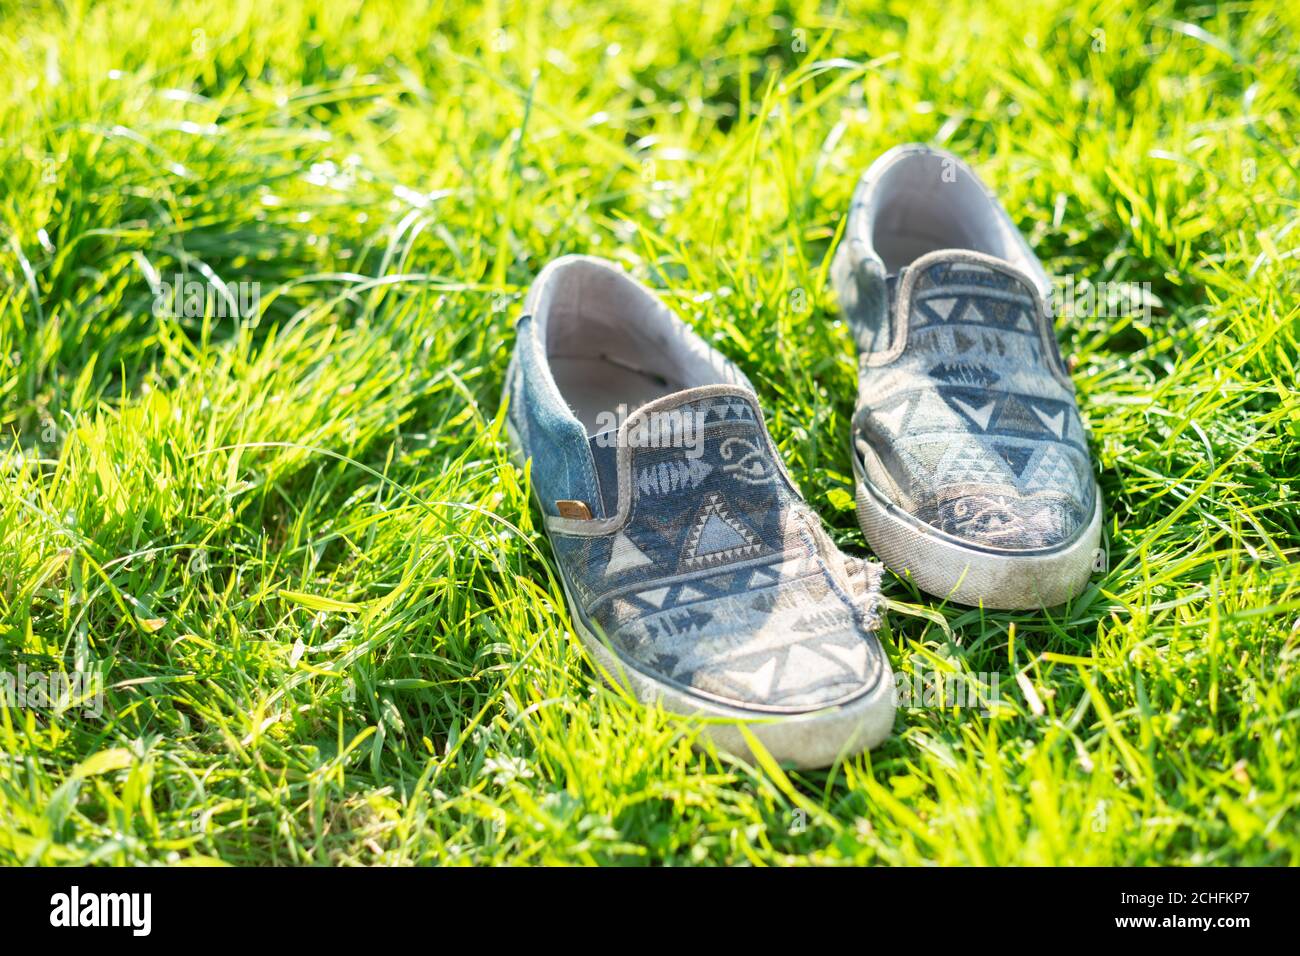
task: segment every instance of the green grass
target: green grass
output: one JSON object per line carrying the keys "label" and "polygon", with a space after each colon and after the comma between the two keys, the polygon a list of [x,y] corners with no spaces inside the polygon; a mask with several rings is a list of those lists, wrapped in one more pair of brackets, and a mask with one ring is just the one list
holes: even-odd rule
{"label": "green grass", "polygon": [[[1300,863],[1300,398],[1297,393],[1300,9],[1291,3],[1157,3],[1133,13],[1112,2],[835,5],[815,2],[437,4],[415,19],[384,3],[203,0],[176,8],[135,1],[0,4],[0,670],[98,671],[107,685],[103,713],[0,707],[0,862],[56,864],[226,861],[234,864],[557,863]],[[790,470],[848,552],[869,555],[851,510],[847,430],[856,388],[851,345],[827,284],[828,259],[856,176],[885,147],[913,139],[948,145],[976,163],[1054,271],[1097,281],[1149,282],[1159,304],[1149,318],[1083,317],[1057,325],[1074,373],[1105,496],[1112,565],[1078,601],[1048,614],[992,613],[945,605],[887,574],[889,657],[903,675],[999,675],[994,706],[904,708],[886,745],[823,772],[787,773],[692,749],[696,728],[606,690],[577,646],[525,479],[507,464],[497,399],[523,289],[550,257],[580,250],[624,261],[752,376]],[[155,312],[151,283],[175,276],[261,285],[260,310],[251,320]]]}

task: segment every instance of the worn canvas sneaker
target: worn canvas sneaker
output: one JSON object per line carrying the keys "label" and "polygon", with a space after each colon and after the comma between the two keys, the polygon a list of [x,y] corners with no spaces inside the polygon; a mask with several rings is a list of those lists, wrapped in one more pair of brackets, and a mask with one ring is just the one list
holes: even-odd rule
{"label": "worn canvas sneaker", "polygon": [[577,634],[604,676],[629,688],[641,702],[659,701],[670,712],[705,717],[704,730],[723,751],[750,754],[739,725],[745,725],[777,760],[814,768],[878,744],[892,728],[894,701],[892,672],[875,634],[879,623],[879,566],[845,556],[834,545],[791,481],[769,437],[754,391],[743,374],[671,312],[652,292],[603,260],[570,255],[550,263],[537,278],[527,298],[505,387],[509,436],[520,459],[531,459],[531,485],[539,500]]}
{"label": "worn canvas sneaker", "polygon": [[859,351],[859,399],[852,427],[859,521],[878,558],[931,594],[992,608],[1021,609],[1056,605],[1082,593],[1100,553],[1101,503],[1070,377],[1060,355],[1047,307],[1050,284],[1042,266],[1008,216],[968,166],[949,153],[915,145],[891,149],[871,166],[855,189],[845,234],[833,262],[832,279]]}

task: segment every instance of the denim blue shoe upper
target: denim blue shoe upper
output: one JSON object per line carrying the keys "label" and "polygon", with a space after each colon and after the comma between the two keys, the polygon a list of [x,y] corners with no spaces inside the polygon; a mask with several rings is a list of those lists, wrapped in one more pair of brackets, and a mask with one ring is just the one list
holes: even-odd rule
{"label": "denim blue shoe upper", "polygon": [[531,478],[538,498],[546,514],[559,515],[555,501],[573,500],[587,503],[596,517],[606,517],[585,429],[560,398],[546,365],[546,355],[537,335],[534,318],[525,314],[516,325],[516,346],[507,384],[510,421],[516,435],[534,461]]}
{"label": "denim blue shoe upper", "polygon": [[[801,712],[847,702],[873,689],[889,670],[877,640],[879,567],[840,554],[789,479],[765,428],[755,395],[741,373],[670,314],[642,312],[633,302],[625,307],[628,319],[689,340],[689,355],[708,360],[691,374],[678,374],[693,361],[679,354],[673,369],[640,351],[618,352],[614,340],[599,334],[551,339],[557,324],[594,323],[594,307],[605,313],[641,287],[595,260],[580,259],[587,269],[602,269],[616,277],[592,272],[556,297],[536,296],[552,313],[544,340],[534,319],[523,318],[507,386],[509,424],[522,456],[532,459],[532,481],[546,515],[547,529],[578,623],[615,653],[621,663],[667,687],[742,710],[777,713]],[[593,381],[615,384],[610,394],[658,379],[660,394],[601,429]],[[551,368],[567,369],[558,385]]]}

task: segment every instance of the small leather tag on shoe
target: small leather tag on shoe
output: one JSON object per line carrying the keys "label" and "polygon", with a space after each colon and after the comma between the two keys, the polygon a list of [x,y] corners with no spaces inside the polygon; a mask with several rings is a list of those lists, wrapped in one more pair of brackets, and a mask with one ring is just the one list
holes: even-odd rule
{"label": "small leather tag on shoe", "polygon": [[560,517],[577,520],[591,520],[593,516],[589,507],[585,502],[574,500],[556,500],[555,505]]}

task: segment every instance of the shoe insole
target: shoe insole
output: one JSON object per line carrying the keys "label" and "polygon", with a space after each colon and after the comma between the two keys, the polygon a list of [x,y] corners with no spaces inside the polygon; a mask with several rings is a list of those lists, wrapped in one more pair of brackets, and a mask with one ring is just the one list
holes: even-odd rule
{"label": "shoe insole", "polygon": [[606,357],[553,357],[549,359],[553,376],[561,395],[587,431],[589,437],[622,423],[618,417],[620,405],[626,406],[625,411],[629,414],[648,402],[680,390],[681,386],[655,375],[631,368]]}
{"label": "shoe insole", "polygon": [[886,238],[878,239],[877,253],[881,258],[888,273],[895,274],[922,256],[934,251],[947,248],[959,248],[961,244],[960,236],[955,241],[953,236],[943,236],[937,233],[900,232],[888,234]]}

